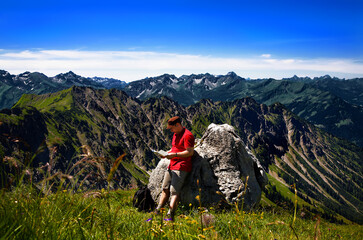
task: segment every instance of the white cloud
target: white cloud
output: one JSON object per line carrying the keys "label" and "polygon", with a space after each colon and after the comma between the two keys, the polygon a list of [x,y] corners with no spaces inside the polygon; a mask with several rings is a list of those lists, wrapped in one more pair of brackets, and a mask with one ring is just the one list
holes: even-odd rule
{"label": "white cloud", "polygon": [[63,72],[72,71],[80,75],[88,77],[98,76],[105,77],[111,77],[126,81],[131,81],[141,79],[147,77],[157,76],[165,73],[169,73],[177,75],[196,73],[226,74],[228,72],[233,71],[242,77],[259,78],[265,78],[270,77],[278,79],[294,75],[315,77],[327,74],[333,76],[350,78],[353,77],[363,77],[363,62],[346,59],[284,59],[272,58],[270,54],[264,54],[259,57],[253,58],[235,58],[180,54],[139,51],[92,51],[70,50],[29,50],[17,52],[4,50],[0,52],[0,69],[3,69],[13,74],[18,74],[25,71],[34,71],[41,72],[49,76],[53,76]]}
{"label": "white cloud", "polygon": [[271,54],[262,54],[261,57],[266,58],[271,58]]}

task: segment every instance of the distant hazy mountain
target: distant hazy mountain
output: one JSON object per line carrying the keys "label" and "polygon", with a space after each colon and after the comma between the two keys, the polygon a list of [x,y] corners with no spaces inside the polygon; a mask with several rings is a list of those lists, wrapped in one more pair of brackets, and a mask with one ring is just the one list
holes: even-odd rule
{"label": "distant hazy mountain", "polygon": [[247,80],[236,75],[232,72],[225,75],[216,76],[208,74],[190,75],[185,75],[178,78],[173,75],[164,75],[132,82],[126,86],[124,90],[130,95],[139,99],[144,100],[151,97],[168,96],[184,106],[188,106],[202,99],[211,99],[214,101],[232,101],[239,98],[248,97],[254,98],[257,102],[269,105],[278,102],[283,104],[299,116],[335,135],[344,138],[357,144],[363,146],[363,97],[363,78],[357,79],[343,80],[327,76],[312,79],[308,78],[299,78],[295,76],[293,78],[280,80],[270,79]]}
{"label": "distant hazy mountain", "polygon": [[12,75],[4,70],[0,70],[0,109],[9,108],[20,99],[21,95],[27,93],[39,94],[56,92],[65,89],[67,89],[74,85],[77,86],[86,86],[96,88],[107,88],[105,89],[114,88],[121,89],[127,84],[125,82],[110,78],[102,78],[98,77],[88,78],[82,77],[70,71],[70,72],[58,75],[54,77],[48,77],[41,73],[35,72],[33,73],[27,72],[17,75]]}
{"label": "distant hazy mountain", "polygon": [[362,78],[358,78],[346,80],[337,79],[335,78],[333,79],[327,76],[328,77],[318,79],[315,81],[311,82],[311,85],[316,87],[322,90],[328,91],[337,96],[352,104],[363,106],[363,80]]}
{"label": "distant hazy mountain", "polygon": [[[272,179],[281,184],[287,189],[296,182],[300,198],[304,201],[306,211],[320,212],[337,218],[341,215],[358,222],[363,223],[363,169],[363,155],[362,148],[333,136],[298,117],[278,102],[269,106],[258,103],[250,97],[227,102],[214,102],[206,99],[187,107],[180,105],[168,97],[154,98],[141,102],[122,91],[114,89],[109,90],[80,87],[73,87],[56,93],[39,95],[23,95],[14,108],[0,111],[0,157],[7,160],[0,163],[2,171],[8,171],[2,175],[2,184],[8,183],[21,166],[26,166],[29,156],[37,155],[32,163],[34,170],[27,173],[35,177],[41,175],[41,169],[47,168],[50,176],[60,171],[64,172],[75,163],[83,174],[81,179],[86,178],[81,184],[85,189],[107,187],[107,175],[115,159],[123,153],[127,153],[115,174],[113,181],[115,187],[124,187],[136,184],[136,180],[146,182],[148,177],[147,171],[156,166],[158,159],[150,149],[169,149],[172,135],[165,127],[168,117],[175,115],[181,116],[186,127],[192,130],[196,137],[200,137],[210,123],[227,123],[235,127],[238,133],[252,151],[258,158]],[[277,190],[265,195],[275,201]],[[82,170],[85,162],[89,163],[87,170]]]}

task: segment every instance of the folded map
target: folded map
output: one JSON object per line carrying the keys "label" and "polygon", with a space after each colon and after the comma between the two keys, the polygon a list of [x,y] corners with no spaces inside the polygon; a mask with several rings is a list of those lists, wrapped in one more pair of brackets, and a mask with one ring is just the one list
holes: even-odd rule
{"label": "folded map", "polygon": [[153,152],[163,157],[164,157],[169,153],[163,150],[157,150],[159,151],[151,149]]}

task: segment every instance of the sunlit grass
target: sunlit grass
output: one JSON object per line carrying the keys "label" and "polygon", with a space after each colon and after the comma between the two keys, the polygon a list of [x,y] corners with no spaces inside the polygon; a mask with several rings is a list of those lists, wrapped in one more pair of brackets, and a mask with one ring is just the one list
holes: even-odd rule
{"label": "sunlit grass", "polygon": [[[79,166],[86,163],[91,166],[98,166],[97,158],[93,157],[86,145],[81,159],[67,169],[66,173],[57,173],[53,175],[44,174],[44,179],[37,184],[27,182],[24,177],[29,168],[25,166],[21,168],[23,172],[15,185],[7,189],[2,189],[0,193],[0,239],[315,239],[363,239],[363,229],[361,225],[340,225],[329,223],[317,216],[312,219],[301,218],[297,213],[297,193],[295,188],[293,209],[284,209],[276,207],[267,209],[261,206],[252,211],[243,210],[243,199],[248,183],[248,177],[244,180],[245,185],[238,190],[242,197],[240,203],[227,203],[231,206],[230,210],[216,209],[212,207],[207,208],[201,204],[203,197],[199,188],[198,205],[180,206],[173,222],[165,221],[165,209],[161,215],[155,215],[151,213],[139,212],[132,205],[132,198],[137,190],[116,190],[104,189],[97,191],[81,191],[82,181],[79,177],[83,176],[84,167],[77,170]],[[114,173],[123,160],[124,154],[116,159],[108,174],[104,174],[109,186],[114,178]]]}
{"label": "sunlit grass", "polygon": [[[213,220],[207,225],[200,221],[200,216],[199,206],[181,207],[178,211],[174,222],[167,222],[163,220],[163,216],[156,216],[150,213],[139,212],[131,204],[135,190],[100,191],[85,193],[74,193],[68,190],[64,190],[45,196],[32,189],[24,187],[10,192],[2,191],[0,203],[0,236],[4,239],[362,239],[362,225],[336,225],[317,219],[308,220],[297,217],[294,222],[294,216],[284,211],[271,212],[261,209],[257,211],[236,213],[236,210],[222,211],[217,211],[212,208],[208,209],[208,215],[213,216]],[[293,221],[294,231],[290,228]]]}

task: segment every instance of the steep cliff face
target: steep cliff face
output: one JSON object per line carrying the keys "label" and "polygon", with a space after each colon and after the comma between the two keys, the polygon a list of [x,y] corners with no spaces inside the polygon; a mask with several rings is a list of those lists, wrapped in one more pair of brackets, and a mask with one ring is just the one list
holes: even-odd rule
{"label": "steep cliff face", "polygon": [[145,101],[140,104],[145,114],[147,115],[148,119],[156,129],[158,129],[162,136],[165,140],[167,144],[169,149],[171,148],[172,135],[169,130],[166,129],[167,121],[170,118],[177,115],[183,119],[183,124],[187,129],[191,129],[191,125],[187,118],[187,113],[186,109],[178,104],[174,101],[169,98],[165,97],[161,97],[160,99],[152,98]]}
{"label": "steep cliff face", "polygon": [[[155,167],[159,160],[150,149],[169,149],[172,135],[165,127],[167,119],[177,114],[182,117],[184,125],[194,133],[196,137],[201,137],[210,123],[221,124],[227,123],[235,128],[237,133],[260,161],[267,172],[286,186],[296,183],[302,197],[313,199],[315,205],[323,206],[332,210],[359,220],[362,216],[362,170],[363,156],[362,149],[326,133],[296,116],[280,104],[267,105],[259,104],[251,98],[245,98],[229,102],[214,102],[210,100],[203,100],[186,108],[167,97],[140,102],[119,90],[96,90],[91,88],[74,87],[57,93],[41,95],[24,95],[12,110],[5,110],[0,113],[1,145],[0,153],[2,158],[12,158],[24,162],[27,155],[39,155],[33,166],[47,168],[52,175],[62,170],[68,174],[83,171],[81,176],[87,180],[83,183],[85,188],[99,188],[107,186],[107,177],[114,162],[121,154],[126,153],[113,179],[114,187],[124,187],[136,184],[137,180],[147,182],[148,172]],[[73,172],[66,172],[72,165],[77,165]],[[43,148],[41,154],[36,150]],[[30,144],[22,146],[22,142]]]}
{"label": "steep cliff face", "polygon": [[[85,89],[75,87],[73,91],[76,106],[83,111],[85,115],[89,116],[95,126],[99,130],[99,134],[95,135],[93,139],[87,138],[85,144],[90,145],[97,155],[104,153],[109,152],[109,149],[114,149],[112,154],[126,152],[129,158],[140,167],[148,170],[155,165],[148,159],[153,157],[149,148],[162,148],[166,145],[161,132],[151,123],[141,107],[141,104],[136,100],[126,95],[124,92],[115,90],[94,90],[89,88]],[[118,149],[114,148],[118,145]]]}
{"label": "steep cliff face", "polygon": [[39,111],[33,107],[27,107],[22,109],[18,108],[10,109],[12,110],[7,109],[0,111],[1,116],[2,116],[0,124],[0,134],[1,149],[0,156],[2,160],[6,156],[10,156],[14,153],[17,153],[17,158],[29,160],[33,157],[30,153],[40,152],[35,157],[34,161],[31,162],[32,166],[37,166],[42,162],[47,162],[49,153],[46,148],[40,151],[44,144],[48,132],[44,116]]}

